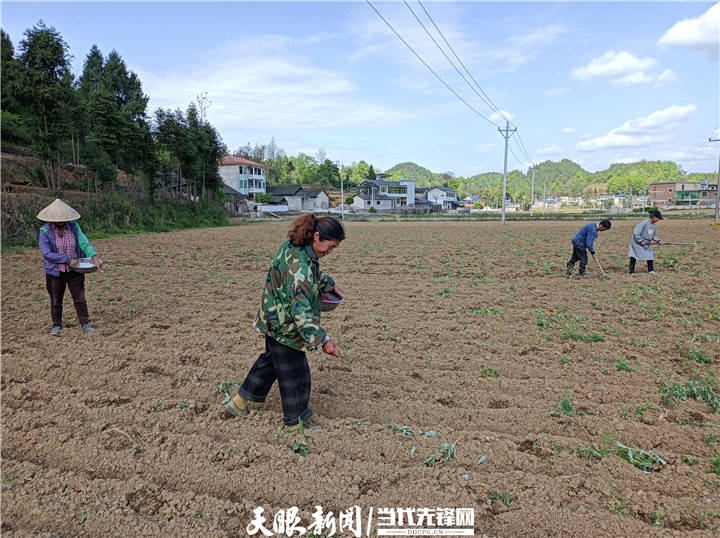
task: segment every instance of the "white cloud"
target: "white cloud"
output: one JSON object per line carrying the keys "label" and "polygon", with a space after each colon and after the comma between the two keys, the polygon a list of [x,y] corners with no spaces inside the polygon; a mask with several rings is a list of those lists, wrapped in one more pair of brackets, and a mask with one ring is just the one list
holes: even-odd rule
{"label": "white cloud", "polygon": [[494,123],[503,123],[509,120],[511,121],[515,116],[511,113],[501,109],[499,111],[494,113],[490,115],[489,119]]}
{"label": "white cloud", "polygon": [[610,132],[603,136],[576,143],[576,148],[582,150],[588,150],[624,147],[643,146],[652,143],[656,138],[652,135],[637,136],[624,135],[614,132]]}
{"label": "white cloud", "polygon": [[541,147],[536,150],[536,155],[557,155],[563,153],[561,148],[556,144],[552,144],[550,145]]}
{"label": "white cloud", "polygon": [[643,84],[651,84],[655,78],[643,72],[635,72],[633,73],[629,73],[621,77],[612,80],[613,83],[619,86],[631,86]]}
{"label": "white cloud", "polygon": [[619,86],[631,86],[654,83],[658,86],[670,84],[676,80],[674,73],[667,68],[658,76],[651,71],[657,66],[657,61],[651,57],[640,58],[626,51],[615,52],[611,50],[599,57],[591,60],[587,65],[573,69],[571,73],[572,77],[579,80],[608,80],[612,83]]}
{"label": "white cloud", "polygon": [[475,151],[479,153],[490,153],[494,151],[497,146],[495,143],[483,143],[485,144],[480,144],[475,147]]}
{"label": "white cloud", "polygon": [[687,120],[689,115],[698,108],[693,104],[683,105],[674,105],[662,110],[654,112],[648,116],[628,121],[621,126],[614,129],[602,136],[579,141],[575,147],[580,150],[593,150],[613,148],[624,148],[645,146],[665,140],[677,126]]}
{"label": "white cloud", "polygon": [[617,132],[632,134],[638,133],[653,129],[658,130],[669,129],[686,120],[687,116],[698,109],[693,103],[688,105],[673,105],[665,109],[653,113],[648,116],[628,121],[619,128]]}
{"label": "white cloud", "polygon": [[[208,97],[212,103],[208,111],[208,120],[219,130],[240,129],[278,133],[290,129],[320,129],[351,126],[380,126],[398,123],[413,117],[413,113],[375,103],[361,94],[355,84],[339,72],[326,69],[316,65],[309,59],[295,52],[298,43],[281,36],[263,36],[257,39],[240,40],[226,44],[218,51],[211,51],[195,64],[182,71],[146,72],[140,69],[135,70],[143,82],[143,89],[151,97],[150,110],[160,107],[185,109],[201,92],[208,91]],[[247,68],[247,57],[253,57],[252,69]],[[311,39],[322,39],[316,35]]]}
{"label": "white cloud", "polygon": [[561,133],[566,134],[570,134],[575,132],[575,129],[570,127],[566,127],[561,130]]}
{"label": "white cloud", "polygon": [[665,86],[673,83],[677,81],[677,77],[675,73],[669,69],[665,69],[655,80],[655,86],[658,87]]}
{"label": "white cloud", "polygon": [[704,52],[717,59],[719,55],[720,45],[720,4],[716,3],[703,14],[696,18],[684,19],[674,24],[656,43],[660,46],[685,47]]}
{"label": "white cloud", "polygon": [[588,65],[572,70],[572,76],[577,79],[586,80],[598,78],[603,78],[614,79],[623,77],[636,72],[643,72],[655,66],[656,62],[653,58],[639,58],[630,53],[623,51],[617,53],[611,49],[599,58],[592,59]]}

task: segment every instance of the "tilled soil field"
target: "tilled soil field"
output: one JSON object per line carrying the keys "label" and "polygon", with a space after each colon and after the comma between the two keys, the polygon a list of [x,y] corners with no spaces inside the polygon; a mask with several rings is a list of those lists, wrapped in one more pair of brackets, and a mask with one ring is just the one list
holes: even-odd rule
{"label": "tilled soil field", "polygon": [[[364,535],[390,529],[444,528],[440,509],[472,508],[475,519],[454,524],[488,536],[717,536],[720,532],[720,261],[720,231],[705,221],[663,220],[657,230],[664,240],[696,242],[694,247],[658,247],[657,275],[648,275],[641,261],[636,277],[626,275],[627,247],[634,222],[618,222],[595,243],[607,278],[590,262],[591,279],[565,278],[571,239],[582,223],[347,223],[347,240],[320,264],[346,290],[347,302],[323,317],[323,325],[341,346],[341,358],[309,354],[313,378],[311,407],[325,428],[308,436],[280,432],[281,408],[277,388],[245,418],[225,417],[219,384],[242,379],[265,344],[252,325],[270,261],[287,233],[288,221],[92,241],[107,267],[87,277],[87,298],[96,333],[82,334],[68,293],[65,302],[65,327],[60,337],[50,337],[49,303],[38,249],[2,255],[2,531],[5,536],[246,536],[257,530],[254,509],[263,508],[264,526],[296,536],[280,517],[296,506],[301,525],[307,528],[317,507],[336,516],[357,505]],[[387,515],[405,508],[403,524]],[[342,535],[354,536],[347,517]]]}

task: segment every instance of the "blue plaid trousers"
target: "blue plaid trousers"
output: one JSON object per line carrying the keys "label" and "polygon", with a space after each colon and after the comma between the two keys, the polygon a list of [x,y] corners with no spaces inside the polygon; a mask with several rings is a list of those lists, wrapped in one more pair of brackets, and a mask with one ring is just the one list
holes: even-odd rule
{"label": "blue plaid trousers", "polygon": [[309,405],[309,400],[311,388],[311,378],[310,369],[304,352],[282,344],[265,334],[265,352],[260,354],[248,373],[245,380],[238,391],[239,395],[247,400],[258,403],[264,402],[269,391],[273,384],[277,380],[280,393],[283,411],[283,423],[288,426],[297,424],[299,419],[306,421],[312,414]]}

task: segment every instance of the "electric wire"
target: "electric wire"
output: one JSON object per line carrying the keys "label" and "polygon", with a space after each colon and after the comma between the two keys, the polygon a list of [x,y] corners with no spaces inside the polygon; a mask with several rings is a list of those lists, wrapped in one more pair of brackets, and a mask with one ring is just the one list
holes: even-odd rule
{"label": "electric wire", "polygon": [[[709,137],[686,158],[683,162],[678,165],[681,169],[687,162],[691,161],[696,154],[703,149],[709,144],[711,137],[712,139],[712,133],[711,136]],[[717,132],[719,126],[716,126],[713,133]]]}
{"label": "electric wire", "polygon": [[[419,0],[418,2],[436,29],[459,62],[483,95],[477,92],[459,70],[405,0],[405,5],[445,57],[450,64],[469,86],[478,97],[498,115],[515,128],[519,140],[515,142],[520,152],[526,160],[519,158],[515,152],[510,148],[511,153],[519,164],[530,167],[535,165],[518,132],[517,125],[509,120],[487,95],[474,78],[437,26],[432,18]],[[378,16],[428,70],[455,96],[477,115],[487,122],[500,130],[502,128],[482,114],[465,99],[461,96],[437,73],[425,61],[407,42],[389,22],[375,7],[369,0],[365,1]]]}
{"label": "electric wire", "polygon": [[683,162],[679,164],[680,169],[681,168],[687,163],[693,159],[695,155],[706,147],[709,143],[709,141],[705,141],[702,145],[696,148]]}
{"label": "electric wire", "polygon": [[508,149],[510,152],[515,158],[518,163],[524,166],[527,166],[527,163],[525,162],[517,156],[517,155],[513,150],[511,146],[508,146]]}
{"label": "electric wire", "polygon": [[[435,22],[420,0],[418,0],[418,3],[421,7],[433,25],[455,57],[463,68],[473,81],[480,91],[485,97],[489,105],[497,114],[508,122],[512,123],[492,101],[472,75],[457,54]],[[518,126],[514,125],[512,126],[516,127]]]}
{"label": "electric wire", "polygon": [[[517,131],[518,138],[513,137],[513,140],[518,150],[523,157],[525,157],[524,161],[520,161],[520,163],[529,168],[531,168],[536,165],[527,153],[524,148],[519,139],[519,131]],[[529,165],[526,163],[530,163]]]}
{"label": "electric wire", "polygon": [[533,165],[531,166],[536,166],[536,164],[530,156],[521,137],[519,129],[518,128],[517,135],[517,143],[521,149],[521,151],[526,158],[528,162],[529,162]]}
{"label": "electric wire", "polygon": [[[517,125],[508,119],[482,88],[469,70],[463,62],[420,0],[418,0],[418,3],[436,30],[459,63],[481,93],[476,90],[472,86],[446,54],[442,47],[437,42],[409,5],[406,0],[403,0],[407,7],[451,65],[478,96],[486,104],[497,114],[511,125],[517,129]],[[518,142],[520,151],[529,163],[535,164],[533,160],[530,156],[518,131]]]}
{"label": "electric wire", "polygon": [[372,4],[369,0],[365,1],[385,23],[390,29],[421,62],[438,80],[462,102],[477,115],[490,124],[497,127],[495,123],[483,115],[462,97],[437,74],[407,42],[403,38]]}
{"label": "electric wire", "polygon": [[497,109],[491,101],[478,92],[472,84],[467,79],[450,58],[434,37],[407,2],[406,0],[403,0],[404,4],[412,14],[423,29],[453,68],[460,76],[474,93],[489,107],[499,115],[503,116]]}

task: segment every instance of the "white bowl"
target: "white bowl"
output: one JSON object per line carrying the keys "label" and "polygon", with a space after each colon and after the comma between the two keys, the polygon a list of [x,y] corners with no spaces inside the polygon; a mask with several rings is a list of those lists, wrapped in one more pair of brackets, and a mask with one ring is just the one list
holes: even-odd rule
{"label": "white bowl", "polygon": [[97,271],[98,268],[93,263],[91,258],[78,258],[79,265],[77,267],[73,266],[69,266],[71,270],[81,273],[91,273]]}

